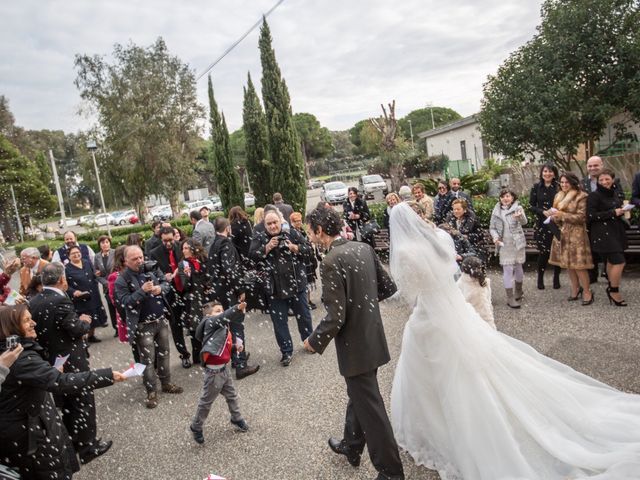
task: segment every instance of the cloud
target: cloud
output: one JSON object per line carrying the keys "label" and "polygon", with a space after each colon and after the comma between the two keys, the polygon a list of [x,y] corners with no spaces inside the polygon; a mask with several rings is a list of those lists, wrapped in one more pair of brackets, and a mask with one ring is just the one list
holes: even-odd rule
{"label": "cloud", "polygon": [[[382,0],[320,1],[286,0],[269,19],[277,59],[289,87],[294,111],[314,113],[325,127],[336,130],[348,128],[360,119],[379,114],[381,104],[396,99],[398,117],[429,102],[455,109],[463,115],[475,113],[479,108],[483,83],[510,53],[531,38],[539,21],[540,0],[509,2],[490,0],[441,2],[410,0],[394,3]],[[275,0],[208,1],[174,2],[167,0],[88,2],[77,0],[41,2],[33,0],[3,4],[3,29],[0,33],[2,93],[8,98],[18,125],[34,129],[62,129],[69,132],[90,127],[90,120],[77,114],[81,101],[75,85],[74,56],[79,53],[109,55],[115,43],[149,46],[161,35],[170,50],[199,74],[273,5]],[[258,31],[254,31],[211,71],[218,103],[224,111],[231,131],[242,125],[242,92],[248,70],[259,89],[261,73],[258,46]],[[207,105],[206,76],[198,83],[198,96],[203,105]]]}

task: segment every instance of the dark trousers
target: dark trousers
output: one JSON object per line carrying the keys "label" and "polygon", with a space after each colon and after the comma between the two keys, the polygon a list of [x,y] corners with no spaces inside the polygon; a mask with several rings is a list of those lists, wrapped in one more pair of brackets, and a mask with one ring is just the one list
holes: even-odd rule
{"label": "dark trousers", "polygon": [[293,344],[288,323],[288,312],[290,307],[296,318],[301,339],[302,342],[311,334],[313,330],[310,310],[309,309],[306,289],[303,289],[293,297],[282,299],[271,298],[269,306],[270,316],[273,323],[277,343],[283,355],[291,355],[293,352]]}
{"label": "dark trousers", "polygon": [[82,389],[84,390],[75,395],[66,394],[61,397],[62,401],[61,410],[63,422],[73,442],[75,451],[81,456],[87,453],[96,440],[97,427],[96,420],[96,412],[94,394],[93,390],[89,389]]}
{"label": "dark trousers", "polygon": [[404,479],[402,464],[392,428],[378,386],[377,369],[354,377],[345,377],[349,399],[346,412],[344,432],[344,440],[348,448],[361,454],[366,443],[371,461],[378,472],[391,479]]}
{"label": "dark trousers", "polygon": [[[241,321],[235,322],[231,322],[229,325],[229,329],[232,334],[233,343],[236,344],[238,338],[242,341],[244,348],[242,352],[238,353],[236,348],[232,349],[232,355],[231,362],[232,368],[241,369],[246,367],[247,361],[246,353],[247,351],[247,346],[245,342],[244,321],[245,317],[243,313]],[[235,299],[231,293],[226,293],[228,294],[217,296],[225,311],[236,303]]]}
{"label": "dark trousers", "polygon": [[184,330],[181,319],[184,307],[177,301],[171,306],[171,310],[169,318],[170,329],[175,346],[181,358],[189,358],[190,354],[187,348],[184,334]]}
{"label": "dark trousers", "polygon": [[117,324],[116,309],[111,300],[111,299],[108,294],[106,287],[102,289],[105,293],[105,297],[107,304],[112,327],[113,327],[116,332],[117,332]]}

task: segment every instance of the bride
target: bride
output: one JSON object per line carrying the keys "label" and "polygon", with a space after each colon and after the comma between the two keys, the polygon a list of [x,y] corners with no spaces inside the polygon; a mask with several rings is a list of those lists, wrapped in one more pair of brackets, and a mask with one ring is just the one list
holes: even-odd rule
{"label": "bride", "polygon": [[447,235],[422,219],[404,202],[391,210],[391,272],[402,296],[414,309],[405,327],[401,352],[394,378],[391,399],[392,424],[399,446],[408,451],[417,463],[438,470],[442,479],[487,480],[554,480],[581,479],[616,480],[640,478],[640,396],[623,393],[542,355],[526,344],[494,330],[469,305],[454,282],[455,254]]}

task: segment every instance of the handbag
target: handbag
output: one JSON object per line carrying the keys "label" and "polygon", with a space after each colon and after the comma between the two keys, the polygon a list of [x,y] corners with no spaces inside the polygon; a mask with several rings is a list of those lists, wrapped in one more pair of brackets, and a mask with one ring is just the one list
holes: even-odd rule
{"label": "handbag", "polygon": [[363,225],[360,231],[361,237],[365,240],[369,241],[376,234],[381,230],[376,220],[371,220]]}

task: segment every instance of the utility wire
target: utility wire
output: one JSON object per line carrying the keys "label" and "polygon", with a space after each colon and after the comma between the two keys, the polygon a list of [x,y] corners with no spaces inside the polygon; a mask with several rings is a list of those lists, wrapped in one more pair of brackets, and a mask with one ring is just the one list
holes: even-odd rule
{"label": "utility wire", "polygon": [[[238,45],[254,30],[278,7],[285,1],[283,0],[278,0],[273,6],[242,35],[233,43],[216,59],[200,74],[196,78],[196,83],[204,77],[208,73]],[[112,142],[112,145],[121,142],[151,122],[155,118],[155,114],[153,114],[144,122],[134,129]]]}

